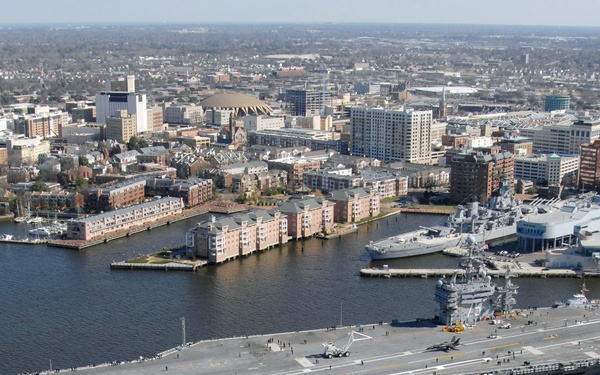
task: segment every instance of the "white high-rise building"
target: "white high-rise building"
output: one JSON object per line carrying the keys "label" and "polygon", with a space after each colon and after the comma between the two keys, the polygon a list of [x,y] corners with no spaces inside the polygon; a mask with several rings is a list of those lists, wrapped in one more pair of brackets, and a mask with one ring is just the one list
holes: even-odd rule
{"label": "white high-rise building", "polygon": [[418,111],[410,109],[394,109],[355,107],[351,109],[351,153],[356,156],[362,156],[376,158],[385,162],[391,162],[402,161],[423,164],[431,164],[431,138],[432,110]]}
{"label": "white high-rise building", "polygon": [[96,95],[96,121],[100,123],[105,123],[107,117],[111,116],[116,112],[122,110],[127,110],[128,115],[136,115],[137,133],[143,133],[149,131],[147,116],[147,102],[145,94],[137,94],[135,91],[135,80],[134,76],[128,76],[125,78],[120,78],[115,81],[111,81],[106,84],[107,91],[103,91]]}

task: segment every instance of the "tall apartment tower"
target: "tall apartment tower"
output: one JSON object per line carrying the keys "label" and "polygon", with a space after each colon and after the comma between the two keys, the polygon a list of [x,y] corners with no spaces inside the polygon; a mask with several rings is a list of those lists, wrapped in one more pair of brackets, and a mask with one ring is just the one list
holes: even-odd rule
{"label": "tall apartment tower", "polygon": [[450,197],[453,202],[461,204],[473,201],[478,201],[482,204],[486,204],[491,195],[500,189],[503,178],[508,178],[511,185],[514,183],[514,156],[509,152],[497,152],[499,153],[483,155],[480,153],[464,153],[454,155],[451,162],[450,183]]}
{"label": "tall apartment tower", "polygon": [[131,137],[137,134],[136,130],[137,128],[136,123],[137,119],[135,115],[131,115],[127,113],[127,110],[121,110],[116,112],[111,116],[106,118],[106,138],[110,140],[114,140],[118,142],[125,143],[129,141]]}
{"label": "tall apartment tower", "polygon": [[593,143],[581,146],[580,159],[580,169],[579,173],[580,179],[580,185],[582,185],[584,189],[589,189],[600,185],[600,140],[595,140]]}
{"label": "tall apartment tower", "polygon": [[393,162],[402,161],[423,164],[431,164],[431,140],[432,110],[418,111],[410,109],[395,110],[391,109],[360,107],[354,107],[351,111],[351,153],[356,156],[360,156],[376,158],[385,162]]}
{"label": "tall apartment tower", "polygon": [[103,91],[96,95],[96,121],[100,123],[106,122],[106,118],[113,115],[116,111],[127,110],[128,115],[135,115],[137,126],[136,133],[142,133],[152,130],[148,128],[147,111],[147,102],[145,94],[139,94],[135,92],[135,76],[128,76],[122,77],[114,81],[110,81],[106,83],[106,91]]}
{"label": "tall apartment tower", "polygon": [[305,89],[290,89],[286,91],[285,100],[289,105],[290,107],[289,111],[292,116],[306,116],[321,115],[323,106],[330,104],[334,95],[332,92],[328,91],[323,92],[313,88],[307,88]]}

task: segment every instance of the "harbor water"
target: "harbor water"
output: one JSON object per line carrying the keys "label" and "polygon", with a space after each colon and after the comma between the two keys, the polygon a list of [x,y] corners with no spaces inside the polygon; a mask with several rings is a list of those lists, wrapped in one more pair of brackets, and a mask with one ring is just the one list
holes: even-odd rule
{"label": "harbor water", "polygon": [[[455,267],[457,259],[436,254],[419,257],[372,262],[363,247],[369,241],[435,224],[444,217],[418,214],[402,214],[358,227],[358,232],[330,240],[311,239],[295,242],[254,255],[215,266],[204,267],[195,272],[111,270],[109,263],[184,243],[184,232],[204,217],[198,217],[80,251],[48,247],[44,245],[1,244],[0,287],[0,374],[9,374],[50,369],[50,360],[54,369],[150,356],[182,343],[180,317],[185,317],[187,341],[320,328],[339,325],[364,324],[386,321],[434,317],[434,279],[402,278],[361,278],[358,273],[361,268],[387,265],[391,268]],[[580,289],[582,281],[578,279],[521,279],[513,280],[520,287],[517,302],[520,307],[549,305],[558,300],[565,300]],[[0,232],[22,237],[27,230],[26,224],[0,223]],[[600,280],[586,280],[590,298],[600,298]]]}

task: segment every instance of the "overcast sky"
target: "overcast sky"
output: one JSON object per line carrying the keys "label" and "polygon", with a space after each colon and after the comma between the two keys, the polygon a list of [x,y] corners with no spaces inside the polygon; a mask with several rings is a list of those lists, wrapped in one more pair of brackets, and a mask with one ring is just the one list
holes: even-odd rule
{"label": "overcast sky", "polygon": [[365,22],[483,24],[518,25],[600,26],[600,0],[415,0],[213,0],[4,0],[0,0],[0,25],[64,23],[72,24],[106,23],[197,23],[217,22],[224,23],[256,22],[260,23],[321,22]]}

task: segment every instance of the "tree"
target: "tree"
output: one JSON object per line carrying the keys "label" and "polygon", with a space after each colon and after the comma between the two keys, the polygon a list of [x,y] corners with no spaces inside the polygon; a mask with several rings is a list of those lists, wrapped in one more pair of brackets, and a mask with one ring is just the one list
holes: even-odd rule
{"label": "tree", "polygon": [[79,156],[78,161],[80,166],[89,166],[89,160],[84,156]]}
{"label": "tree", "polygon": [[40,179],[33,184],[32,189],[34,191],[48,191],[49,189],[48,185],[47,185],[43,182]]}
{"label": "tree", "polygon": [[141,148],[148,147],[148,143],[145,139],[137,137],[138,136],[132,136],[127,144],[127,148],[130,150],[138,150],[138,152]]}
{"label": "tree", "polygon": [[24,172],[20,171],[9,171],[7,174],[7,179],[8,183],[13,183],[26,182],[28,178],[27,179],[27,175]]}
{"label": "tree", "polygon": [[88,188],[88,180],[81,176],[77,176],[76,180],[75,181],[76,191],[79,192]]}
{"label": "tree", "polygon": [[57,179],[58,172],[48,169],[46,170],[40,170],[36,179],[36,180],[41,181],[56,181]]}

